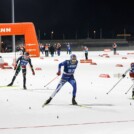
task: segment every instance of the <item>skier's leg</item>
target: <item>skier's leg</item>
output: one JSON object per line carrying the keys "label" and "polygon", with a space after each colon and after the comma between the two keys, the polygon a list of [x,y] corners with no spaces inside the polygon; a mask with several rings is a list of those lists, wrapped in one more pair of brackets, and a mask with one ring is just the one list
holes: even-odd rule
{"label": "skier's leg", "polygon": [[51,96],[52,99],[56,94],[56,93],[60,92],[59,91],[62,87],[67,81],[63,79],[62,78],[57,86],[56,90],[55,90]]}
{"label": "skier's leg", "polygon": [[16,69],[16,70],[15,74],[12,79],[11,83],[6,86],[12,86],[15,80],[21,69],[20,66]]}
{"label": "skier's leg", "polygon": [[63,79],[62,78],[57,86],[56,90],[54,91],[50,97],[44,104],[45,105],[49,104],[50,102],[53,98],[59,91],[61,88],[67,81]]}
{"label": "skier's leg", "polygon": [[132,91],[132,97],[134,100],[134,78],[131,78],[132,82],[133,82]]}
{"label": "skier's leg", "polygon": [[26,89],[27,89],[26,86],[26,69],[22,69],[23,79],[23,88]]}
{"label": "skier's leg", "polygon": [[75,79],[73,79],[75,78],[71,79],[68,81],[72,86],[73,88],[72,97],[73,95],[72,99],[72,103],[73,105],[77,105],[77,103],[75,99],[77,90],[77,85]]}
{"label": "skier's leg", "polygon": [[12,86],[16,78],[16,76],[14,75],[10,84],[6,85],[8,86]]}

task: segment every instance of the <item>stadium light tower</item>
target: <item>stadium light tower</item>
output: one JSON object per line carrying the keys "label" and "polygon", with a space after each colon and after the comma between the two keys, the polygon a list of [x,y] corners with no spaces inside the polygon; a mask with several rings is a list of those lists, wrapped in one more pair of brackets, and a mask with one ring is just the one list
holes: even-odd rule
{"label": "stadium light tower", "polygon": [[[11,8],[12,10],[12,23],[15,23],[15,18],[14,5],[14,0],[12,0]],[[11,51],[15,52],[15,35],[13,35],[12,38],[12,48],[13,50]]]}

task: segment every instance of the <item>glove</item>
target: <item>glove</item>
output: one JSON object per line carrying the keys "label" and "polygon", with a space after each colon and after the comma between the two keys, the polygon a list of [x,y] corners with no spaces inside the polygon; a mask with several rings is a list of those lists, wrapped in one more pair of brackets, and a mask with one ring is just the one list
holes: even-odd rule
{"label": "glove", "polygon": [[57,75],[60,76],[61,74],[60,70],[58,73],[57,71]]}
{"label": "glove", "polygon": [[35,75],[35,72],[32,68],[32,74]]}
{"label": "glove", "polygon": [[122,75],[123,79],[126,75],[124,74]]}
{"label": "glove", "polygon": [[17,69],[17,65],[15,65],[14,68],[15,71]]}

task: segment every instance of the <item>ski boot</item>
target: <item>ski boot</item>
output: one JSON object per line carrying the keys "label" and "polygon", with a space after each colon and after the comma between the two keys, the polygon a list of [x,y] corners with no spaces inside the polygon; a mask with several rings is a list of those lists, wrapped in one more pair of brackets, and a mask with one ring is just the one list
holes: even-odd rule
{"label": "ski boot", "polygon": [[6,86],[12,86],[13,85],[12,81],[11,83]]}
{"label": "ski boot", "polygon": [[23,86],[23,89],[26,90],[27,89],[26,86]]}
{"label": "ski boot", "polygon": [[46,101],[42,106],[43,107],[51,102],[52,98],[51,97],[47,100]]}
{"label": "ski boot", "polygon": [[72,105],[78,105],[75,99],[75,97],[73,97],[72,100]]}
{"label": "ski boot", "polygon": [[6,85],[8,86],[12,86],[16,78],[16,76],[14,76],[10,84]]}

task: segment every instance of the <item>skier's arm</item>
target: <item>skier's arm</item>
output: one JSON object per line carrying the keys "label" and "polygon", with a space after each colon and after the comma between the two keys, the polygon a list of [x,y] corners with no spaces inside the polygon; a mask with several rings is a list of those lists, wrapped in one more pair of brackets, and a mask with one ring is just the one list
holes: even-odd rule
{"label": "skier's arm", "polygon": [[66,61],[62,62],[58,65],[58,70],[57,74],[58,76],[61,75],[61,67],[65,65],[66,63]]}
{"label": "skier's arm", "polygon": [[35,75],[35,70],[34,72],[33,66],[31,62],[31,59],[29,59],[29,64],[31,68],[33,75]]}
{"label": "skier's arm", "polygon": [[16,66],[20,60],[21,60],[22,56],[18,58],[16,62]]}
{"label": "skier's arm", "polygon": [[18,62],[21,60],[22,56],[18,58],[14,66],[14,70],[18,69],[17,68]]}

